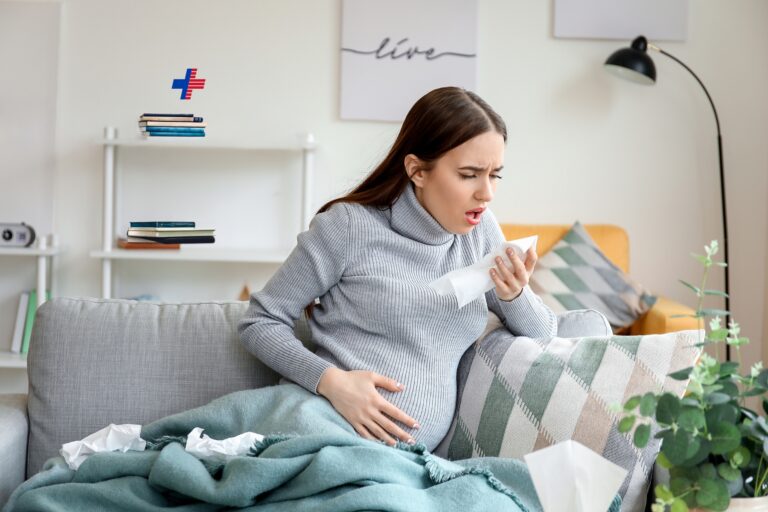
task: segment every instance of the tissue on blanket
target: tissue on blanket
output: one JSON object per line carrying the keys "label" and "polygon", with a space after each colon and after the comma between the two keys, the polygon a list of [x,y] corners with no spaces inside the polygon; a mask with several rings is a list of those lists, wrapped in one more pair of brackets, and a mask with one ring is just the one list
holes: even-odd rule
{"label": "tissue on blanket", "polygon": [[502,246],[486,255],[475,263],[469,266],[449,272],[431,283],[430,286],[442,295],[455,294],[460,309],[494,287],[494,283],[489,273],[490,269],[496,266],[495,259],[498,255],[509,264],[509,260],[506,254],[506,248],[512,248],[519,258],[525,263],[526,253],[531,246],[535,246],[539,236],[532,236],[505,242]]}
{"label": "tissue on blanket", "polygon": [[200,459],[213,461],[226,462],[237,456],[248,455],[255,443],[263,440],[265,436],[252,432],[246,432],[236,436],[221,440],[212,439],[208,435],[204,434],[202,428],[196,427],[188,435],[185,450]]}
{"label": "tissue on blanket", "polygon": [[60,453],[65,460],[70,469],[77,470],[82,463],[89,455],[100,452],[115,451],[125,452],[130,450],[141,451],[145,450],[146,442],[140,437],[141,425],[130,424],[109,425],[79,441],[75,441],[63,444]]}

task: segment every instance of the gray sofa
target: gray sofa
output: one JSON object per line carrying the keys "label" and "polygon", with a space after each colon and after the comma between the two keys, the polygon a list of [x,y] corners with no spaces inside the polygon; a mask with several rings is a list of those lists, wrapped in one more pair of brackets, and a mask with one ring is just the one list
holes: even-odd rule
{"label": "gray sofa", "polygon": [[[42,306],[37,313],[28,357],[29,395],[0,395],[0,497],[0,506],[5,503],[11,491],[26,478],[39,471],[48,458],[55,456],[63,443],[80,439],[112,423],[145,424],[167,415],[202,405],[232,391],[278,384],[279,376],[246,351],[239,342],[236,326],[247,306],[247,302],[216,302],[185,304],[159,304],[133,301],[78,298],[55,298]],[[602,314],[585,309],[558,317],[558,335],[565,337],[610,334],[610,327]],[[297,336],[311,348],[307,324],[300,322],[296,328]]]}

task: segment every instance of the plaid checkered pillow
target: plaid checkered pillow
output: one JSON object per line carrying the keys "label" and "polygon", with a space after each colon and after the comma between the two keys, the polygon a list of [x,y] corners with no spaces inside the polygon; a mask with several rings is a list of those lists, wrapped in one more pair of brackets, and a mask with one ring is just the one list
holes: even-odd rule
{"label": "plaid checkered pillow", "polygon": [[632,324],[655,303],[656,297],[651,295],[638,283],[633,280],[607,258],[598,247],[581,224],[577,221],[565,236],[548,252],[541,256],[530,279],[530,288],[556,313],[579,309],[594,309],[606,315],[615,332]]}
{"label": "plaid checkered pillow", "polygon": [[622,404],[631,396],[664,391],[682,395],[687,383],[670,379],[667,374],[693,365],[701,350],[692,345],[698,342],[698,331],[683,331],[662,335],[535,339],[513,336],[503,327],[494,330],[468,350],[460,362],[458,378],[458,405],[455,417],[447,436],[434,452],[438,455],[450,459],[492,456],[522,459],[524,455],[568,439],[576,440],[629,472],[620,490],[623,501],[622,511],[643,510],[652,467],[659,450],[659,441],[653,438],[642,451],[634,447],[630,434],[618,433],[618,416],[609,409],[612,404]]}

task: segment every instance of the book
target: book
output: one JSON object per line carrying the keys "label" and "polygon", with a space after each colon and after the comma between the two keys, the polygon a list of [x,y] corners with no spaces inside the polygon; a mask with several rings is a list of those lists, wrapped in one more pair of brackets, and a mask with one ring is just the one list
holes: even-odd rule
{"label": "book", "polygon": [[20,295],[14,331],[10,351],[14,353],[20,353],[24,331],[27,310],[29,299],[29,292],[22,292]]}
{"label": "book", "polygon": [[203,128],[207,126],[207,122],[197,122],[155,121],[140,121],[139,124],[140,127],[188,127]]}
{"label": "book", "polygon": [[[20,353],[23,354],[27,354],[29,347],[32,331],[34,321],[37,308],[37,290],[33,290],[29,292],[29,297],[26,314],[26,318]],[[50,300],[50,292],[46,291],[46,298]]]}
{"label": "book", "polygon": [[169,244],[200,243],[214,243],[215,240],[214,236],[190,236],[168,237],[159,237],[141,236],[137,238],[154,241],[160,243]]}
{"label": "book", "polygon": [[140,117],[163,117],[161,118],[173,117],[192,118],[195,116],[193,114],[183,113],[143,113]]}
{"label": "book", "polygon": [[189,227],[194,228],[196,223],[193,221],[133,221],[129,223],[131,228],[164,228],[168,227],[175,228]]}
{"label": "book", "polygon": [[193,236],[213,236],[215,229],[181,228],[147,228],[145,229],[130,229],[126,232],[128,237],[139,237],[143,236],[158,237]]}
{"label": "book", "polygon": [[157,137],[205,137],[205,133],[195,133],[165,132],[142,132],[144,138]]}
{"label": "book", "polygon": [[117,243],[117,247],[124,249],[164,249],[162,250],[168,249],[172,250],[180,248],[180,244],[166,244],[143,240],[137,240],[121,238],[118,238]]}
{"label": "book", "polygon": [[188,117],[172,115],[164,116],[158,115],[154,115],[148,116],[144,115],[139,118],[139,122],[148,121],[173,122],[203,122],[203,117],[193,116],[195,117]]}
{"label": "book", "polygon": [[141,130],[150,133],[205,133],[204,128],[196,128],[174,127],[169,127],[155,126],[151,127],[141,128]]}

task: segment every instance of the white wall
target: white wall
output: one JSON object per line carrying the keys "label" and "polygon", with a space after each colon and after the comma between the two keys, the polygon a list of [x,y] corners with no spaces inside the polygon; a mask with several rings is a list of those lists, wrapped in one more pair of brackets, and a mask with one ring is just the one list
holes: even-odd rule
{"label": "white wall", "polygon": [[[114,124],[122,135],[134,136],[140,112],[189,110],[207,118],[209,136],[245,144],[293,143],[302,132],[313,132],[320,143],[315,206],[351,187],[382,157],[397,131],[397,124],[339,121],[340,1],[147,1],[63,0],[56,134],[57,162],[54,196],[54,228],[68,249],[59,266],[59,292],[68,295],[99,295],[100,264],[87,253],[100,245],[102,128]],[[693,305],[693,299],[676,279],[697,280],[701,273],[688,254],[721,235],[714,121],[708,103],[697,83],[679,65],[655,53],[659,83],[645,88],[613,78],[601,69],[606,56],[629,41],[560,40],[552,37],[552,2],[516,0],[480,0],[479,93],[505,117],[510,132],[505,175],[493,207],[503,222],[601,222],[621,225],[630,232],[632,275],[652,291]],[[747,349],[749,362],[760,359],[764,331],[766,255],[767,246],[768,138],[768,33],[764,29],[768,6],[764,0],[702,1],[690,1],[688,41],[681,43],[658,44],[692,67],[709,88],[719,110],[723,132],[731,230],[732,308],[745,333],[756,341]],[[245,280],[257,289],[275,267],[184,264],[143,266],[119,263],[121,296],[150,291],[168,300],[205,297],[234,298]],[[194,65],[208,82],[204,91],[194,93],[192,102],[181,102],[169,82]],[[295,208],[290,197],[276,194],[257,201],[267,215]],[[271,218],[246,216],[231,221],[256,238]],[[226,178],[233,190],[259,190],[259,182],[238,174]],[[152,208],[151,200],[135,192],[122,202]],[[211,200],[227,202],[229,193],[223,191]],[[722,279],[715,275],[710,285],[722,287]]]}
{"label": "white wall", "polygon": [[[54,206],[55,149],[57,58],[59,43],[59,4],[46,2],[0,2],[0,117],[0,223],[28,223],[40,236],[51,232]],[[20,292],[33,288],[35,281],[36,258],[3,255],[0,259],[0,350],[7,350],[10,345]],[[21,390],[25,385],[24,370],[0,370],[0,389]]]}

